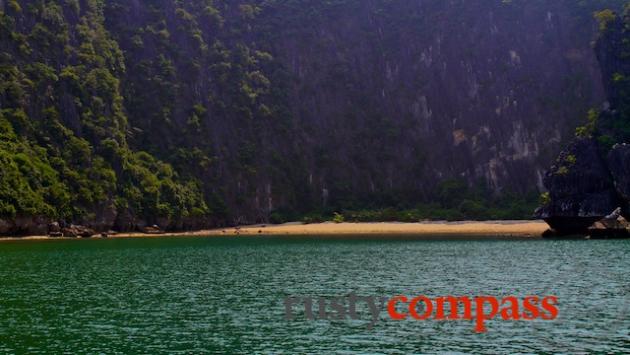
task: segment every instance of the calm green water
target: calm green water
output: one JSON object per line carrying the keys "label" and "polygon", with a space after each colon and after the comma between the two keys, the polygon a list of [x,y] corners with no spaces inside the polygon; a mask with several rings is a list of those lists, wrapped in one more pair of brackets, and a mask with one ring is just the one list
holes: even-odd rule
{"label": "calm green water", "polygon": [[[166,238],[162,239],[136,239],[18,242],[0,242],[0,349],[4,352],[133,353],[388,353],[476,352],[493,353],[555,351],[562,352],[621,352],[630,350],[630,241],[554,241],[532,240],[493,241],[381,240],[349,240],[308,238]],[[361,295],[471,295],[486,294],[498,296],[558,295],[560,315],[556,321],[513,322],[491,321],[485,334],[474,334],[471,322],[404,321],[398,322],[384,319],[369,330],[367,321],[308,321],[303,316],[294,321],[285,321],[283,298],[288,295],[340,296],[354,291]]]}

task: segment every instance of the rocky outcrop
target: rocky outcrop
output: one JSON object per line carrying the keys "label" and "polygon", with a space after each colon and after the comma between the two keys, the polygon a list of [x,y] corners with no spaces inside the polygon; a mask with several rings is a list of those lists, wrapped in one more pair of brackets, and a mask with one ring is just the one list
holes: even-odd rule
{"label": "rocky outcrop", "polygon": [[78,237],[87,238],[91,237],[96,234],[96,232],[92,229],[84,226],[78,225],[70,225],[70,226],[62,229],[63,237],[76,238]]}
{"label": "rocky outcrop", "polygon": [[90,237],[97,234],[114,235],[114,230],[126,232],[140,232],[150,234],[158,234],[170,231],[198,230],[211,228],[221,224],[219,220],[210,219],[204,216],[194,216],[176,219],[164,218],[156,218],[154,222],[158,224],[149,224],[146,220],[137,218],[133,214],[125,210],[115,216],[110,215],[99,216],[91,220],[81,220],[69,222],[52,221],[43,217],[26,217],[22,216],[11,218],[0,218],[0,236],[47,235],[53,237]]}
{"label": "rocky outcrop", "polygon": [[544,179],[544,185],[549,191],[543,206],[536,211],[535,215],[546,220],[555,232],[546,233],[550,235],[577,233],[591,234],[594,238],[607,236],[628,237],[628,225],[630,194],[630,145],[622,143],[630,141],[630,95],[630,61],[626,55],[630,47],[627,41],[630,22],[630,2],[624,12],[617,14],[610,11],[596,14],[600,24],[600,32],[595,48],[601,69],[608,102],[604,105],[605,109],[598,113],[593,110],[589,115],[589,122],[577,130],[578,137],[561,154]]}
{"label": "rocky outcrop", "polygon": [[615,189],[614,181],[606,163],[602,158],[597,142],[593,139],[578,139],[562,152],[544,178],[544,183],[549,192],[548,201],[535,212],[536,217],[543,219],[557,232],[561,234],[586,233],[589,226],[605,217],[619,206],[621,201]]}
{"label": "rocky outcrop", "polygon": [[630,238],[630,225],[626,219],[630,214],[630,144],[617,144],[605,155],[595,138],[575,140],[559,157],[546,176],[544,182],[549,192],[547,203],[536,211],[536,217],[544,219],[552,229],[544,235],[550,237],[575,234],[589,235],[594,238]]}
{"label": "rocky outcrop", "polygon": [[601,220],[596,222],[588,229],[588,233],[591,238],[625,238],[630,237],[630,223],[621,214],[621,208],[618,208],[614,213]]}
{"label": "rocky outcrop", "polygon": [[149,226],[142,228],[142,232],[146,234],[163,234],[164,232],[159,226],[155,225],[151,226]]}
{"label": "rocky outcrop", "polygon": [[60,237],[63,235],[62,230],[59,223],[58,222],[54,222],[48,225],[48,235],[52,237]]}
{"label": "rocky outcrop", "polygon": [[552,229],[545,236],[557,236],[573,234],[587,234],[595,238],[610,237],[630,237],[630,228],[627,219],[630,215],[630,144],[616,144],[606,155],[595,139],[590,138],[575,140],[567,149],[563,151],[544,179],[545,186],[549,190],[546,203],[535,212],[535,217],[544,219]]}

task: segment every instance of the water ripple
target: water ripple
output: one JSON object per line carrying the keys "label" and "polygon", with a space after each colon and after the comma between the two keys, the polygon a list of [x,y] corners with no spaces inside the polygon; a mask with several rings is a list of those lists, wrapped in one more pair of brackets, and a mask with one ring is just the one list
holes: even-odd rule
{"label": "water ripple", "polygon": [[[480,352],[491,354],[551,352],[575,353],[606,352],[626,352],[630,350],[629,295],[630,241],[489,241],[344,240],[308,238],[166,238],[153,239],[4,243],[0,246],[0,351],[42,353],[328,353],[351,354],[461,353]],[[388,321],[385,316],[370,330],[368,320],[343,321],[308,321],[302,316],[293,321],[285,321],[283,299],[287,295],[342,296],[351,292],[363,295],[473,295],[488,294],[497,296],[556,295],[559,299],[560,316],[556,321],[509,322],[494,320],[487,323],[489,331],[484,334],[474,334],[472,322]]]}

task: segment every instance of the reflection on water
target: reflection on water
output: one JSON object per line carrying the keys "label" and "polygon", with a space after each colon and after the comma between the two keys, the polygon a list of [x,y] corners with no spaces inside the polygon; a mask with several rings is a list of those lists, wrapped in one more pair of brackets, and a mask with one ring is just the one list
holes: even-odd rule
{"label": "reflection on water", "polygon": [[[184,238],[17,242],[0,243],[0,350],[8,352],[184,352],[351,353],[422,353],[439,351],[496,353],[553,351],[566,352],[621,352],[630,348],[630,241],[616,240],[607,241],[483,240],[467,241],[301,238]],[[511,322],[490,320],[486,334],[474,334],[471,322],[404,321],[396,322],[384,318],[369,330],[367,321],[307,321],[302,317],[290,322],[285,320],[283,300],[287,295],[338,296],[354,292],[360,295],[490,295],[497,296],[556,295],[559,299],[560,317],[555,321]]]}

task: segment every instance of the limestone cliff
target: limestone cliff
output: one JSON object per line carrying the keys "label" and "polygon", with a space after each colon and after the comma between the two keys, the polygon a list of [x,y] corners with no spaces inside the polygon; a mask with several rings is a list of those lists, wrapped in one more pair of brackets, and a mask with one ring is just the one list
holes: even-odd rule
{"label": "limestone cliff", "polygon": [[473,1],[344,0],[332,1],[308,0],[123,0],[0,0],[0,226],[6,231],[21,233],[47,219],[75,222],[101,229],[135,229],[153,223],[171,229],[268,221],[273,213],[297,216],[314,211],[340,211],[346,209],[409,208],[430,203],[457,210],[460,218],[484,218],[478,207],[498,199],[518,200],[542,188],[543,172],[589,109],[605,100],[601,71],[591,46],[598,25],[591,13],[607,8],[620,9],[621,0],[568,1],[519,0]]}
{"label": "limestone cliff", "polygon": [[600,112],[592,111],[589,116],[589,123],[576,131],[577,137],[561,154],[547,174],[544,183],[549,192],[545,197],[545,203],[536,212],[537,216],[546,220],[555,231],[561,234],[585,233],[588,226],[619,208],[626,219],[630,214],[629,206],[630,198],[630,146],[626,144],[630,137],[630,3],[622,13],[606,11],[597,14],[600,24],[600,34],[595,47],[602,70],[608,101],[605,109]]}

